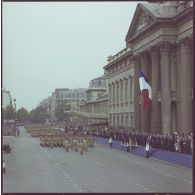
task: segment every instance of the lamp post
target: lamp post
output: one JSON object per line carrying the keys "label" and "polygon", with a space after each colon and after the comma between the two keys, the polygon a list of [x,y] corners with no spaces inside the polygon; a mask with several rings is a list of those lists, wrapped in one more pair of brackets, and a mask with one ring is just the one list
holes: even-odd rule
{"label": "lamp post", "polygon": [[16,123],[17,119],[16,106],[16,99],[14,99],[14,103],[15,117],[15,136],[19,135],[17,129]]}
{"label": "lamp post", "polygon": [[14,99],[14,104],[15,116],[15,121],[17,119],[16,106],[16,99]]}

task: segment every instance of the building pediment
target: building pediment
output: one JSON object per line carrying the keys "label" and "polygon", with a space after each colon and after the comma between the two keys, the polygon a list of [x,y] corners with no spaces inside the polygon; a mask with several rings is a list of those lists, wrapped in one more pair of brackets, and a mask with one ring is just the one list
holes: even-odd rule
{"label": "building pediment", "polygon": [[155,16],[141,4],[138,4],[134,15],[129,29],[126,37],[126,41],[127,41],[136,36],[147,29],[150,25],[154,23],[156,20]]}

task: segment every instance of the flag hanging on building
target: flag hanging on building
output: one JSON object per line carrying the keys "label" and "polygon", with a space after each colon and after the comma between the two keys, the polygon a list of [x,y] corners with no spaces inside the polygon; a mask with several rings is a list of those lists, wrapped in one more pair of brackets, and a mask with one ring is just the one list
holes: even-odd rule
{"label": "flag hanging on building", "polygon": [[143,98],[143,104],[144,110],[148,110],[150,108],[152,99],[152,94],[151,87],[147,81],[147,80],[142,71],[140,71],[139,83],[140,87],[141,94]]}

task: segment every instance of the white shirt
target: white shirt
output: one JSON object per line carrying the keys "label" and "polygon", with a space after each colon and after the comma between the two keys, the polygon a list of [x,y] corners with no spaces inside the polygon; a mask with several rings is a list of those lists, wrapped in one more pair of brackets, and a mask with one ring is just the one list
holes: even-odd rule
{"label": "white shirt", "polygon": [[145,151],[149,151],[149,144],[147,142],[145,149]]}

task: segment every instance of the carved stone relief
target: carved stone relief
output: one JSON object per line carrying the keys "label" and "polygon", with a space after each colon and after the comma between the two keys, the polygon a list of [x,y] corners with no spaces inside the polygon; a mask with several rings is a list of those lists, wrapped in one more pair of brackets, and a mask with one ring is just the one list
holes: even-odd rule
{"label": "carved stone relief", "polygon": [[142,31],[145,27],[149,25],[151,21],[151,17],[150,19],[149,15],[145,14],[147,13],[142,12],[138,19],[137,32],[138,32]]}

